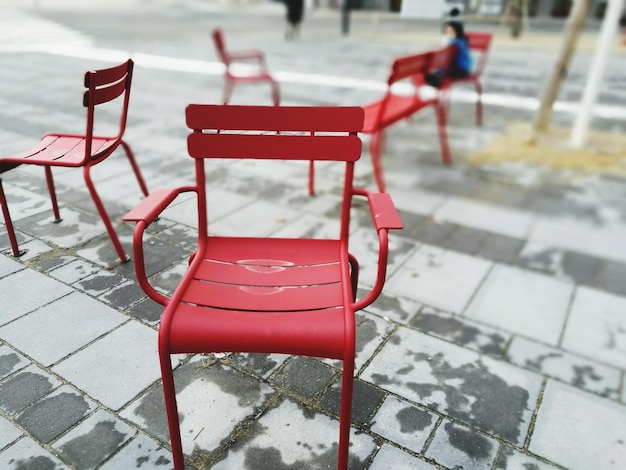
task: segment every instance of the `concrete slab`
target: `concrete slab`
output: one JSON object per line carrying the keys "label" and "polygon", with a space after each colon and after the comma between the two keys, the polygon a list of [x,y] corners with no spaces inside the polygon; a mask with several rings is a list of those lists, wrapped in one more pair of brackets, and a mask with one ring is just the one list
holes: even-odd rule
{"label": "concrete slab", "polygon": [[159,444],[146,436],[139,435],[99,468],[103,470],[116,470],[124,468],[153,469],[161,469],[165,470],[171,468],[173,462],[171,452],[163,447]]}
{"label": "concrete slab", "polygon": [[626,306],[626,298],[585,287],[579,287],[576,292],[571,309],[570,317],[563,337],[562,346],[567,349],[610,364],[622,369],[626,368],[626,318],[623,313]]}
{"label": "concrete slab", "polygon": [[534,338],[553,345],[557,344],[563,329],[569,304],[574,288],[572,284],[539,274],[503,265],[496,265],[480,288],[468,307],[466,314],[468,318],[486,323],[513,332]]}
{"label": "concrete slab", "polygon": [[[485,432],[510,442],[520,444],[524,441],[541,387],[541,377],[509,365],[405,328],[400,327],[366,368],[361,377],[391,392],[417,403],[421,403],[431,409],[470,424]],[[504,414],[497,410],[509,410]]]}
{"label": "concrete slab", "polygon": [[100,302],[77,293],[72,293],[51,303],[0,328],[0,336],[25,353],[43,365],[50,366],[76,351],[102,335],[107,333],[127,320],[125,316]]}
{"label": "concrete slab", "polygon": [[53,371],[83,390],[90,396],[112,409],[117,410],[126,404],[160,377],[157,348],[157,335],[154,330],[135,321],[130,321],[54,366]]}
{"label": "concrete slab", "polygon": [[410,256],[402,266],[388,278],[386,285],[386,292],[398,295],[421,302],[427,305],[456,313],[462,312],[487,273],[491,266],[490,262],[423,244],[414,254]]}
{"label": "concrete slab", "polygon": [[19,470],[23,468],[45,468],[51,470],[68,470],[71,468],[64,464],[56,457],[41,446],[29,437],[24,437],[11,446],[0,454],[0,466],[7,470]]}
{"label": "concrete slab", "polygon": [[383,444],[381,448],[375,457],[369,469],[370,470],[384,470],[392,468],[409,468],[415,470],[434,470],[436,467],[399,449],[388,444]]}
{"label": "concrete slab", "polygon": [[608,400],[591,399],[591,396],[566,385],[553,381],[549,381],[543,396],[543,402],[538,414],[529,448],[531,452],[541,455],[558,464],[570,468],[588,468],[621,469],[626,459],[626,408]]}

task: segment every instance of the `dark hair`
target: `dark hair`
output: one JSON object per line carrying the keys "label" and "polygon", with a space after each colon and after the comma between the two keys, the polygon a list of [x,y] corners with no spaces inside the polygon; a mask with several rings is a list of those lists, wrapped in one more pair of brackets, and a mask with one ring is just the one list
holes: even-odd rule
{"label": "dark hair", "polygon": [[448,26],[449,26],[454,30],[456,38],[467,40],[467,38],[465,34],[463,25],[461,22],[457,21],[448,21],[444,23],[444,28]]}
{"label": "dark hair", "polygon": [[455,7],[450,10],[449,15],[451,17],[457,17],[461,15],[461,12],[459,8],[457,7]]}

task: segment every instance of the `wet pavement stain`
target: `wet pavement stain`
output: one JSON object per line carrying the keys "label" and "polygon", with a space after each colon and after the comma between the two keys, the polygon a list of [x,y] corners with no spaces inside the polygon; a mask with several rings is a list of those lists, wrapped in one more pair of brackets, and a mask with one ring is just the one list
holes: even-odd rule
{"label": "wet pavement stain", "polygon": [[28,371],[26,371],[14,376],[3,383],[0,389],[0,407],[8,413],[12,415],[47,394],[53,389],[53,385],[48,377]]}
{"label": "wet pavement stain", "polygon": [[445,430],[448,435],[449,444],[466,454],[471,458],[475,460],[481,460],[489,458],[492,449],[492,445],[487,438],[473,432],[460,428],[449,421],[445,426]]}
{"label": "wet pavement stain", "polygon": [[0,377],[8,375],[13,369],[16,365],[20,363],[20,360],[18,355],[14,353],[9,353],[0,357]]}
{"label": "wet pavement stain", "polygon": [[43,456],[35,456],[37,457],[32,457],[27,460],[22,459],[15,462],[14,470],[55,470],[57,466],[50,458]]}
{"label": "wet pavement stain", "polygon": [[[458,367],[451,366],[444,358],[443,354],[439,353],[431,357],[423,353],[414,353],[414,361],[425,362],[431,369],[432,376],[437,380],[437,384],[407,383],[407,386],[418,394],[423,401],[439,393],[445,394],[446,412],[451,416],[469,423],[486,432],[492,433],[511,442],[519,442],[523,422],[522,415],[529,407],[529,393],[521,387],[508,385],[502,378],[491,373],[481,360]],[[428,403],[428,407],[435,410],[439,408],[438,403]]]}
{"label": "wet pavement stain", "polygon": [[[254,470],[299,470],[303,469],[318,470],[333,468],[336,466],[336,459],[337,451],[334,445],[333,448],[323,453],[315,455],[315,462],[310,462],[298,460],[290,464],[284,462],[280,451],[275,448],[265,448],[253,447],[247,450],[245,454],[245,469]],[[350,468],[356,468],[351,465]]]}
{"label": "wet pavement stain", "polygon": [[123,433],[115,429],[115,421],[102,421],[95,424],[95,426],[87,433],[71,440],[60,447],[62,454],[78,468],[81,469],[92,468],[96,466],[106,457],[116,451],[119,446],[124,442],[127,436]]}
{"label": "wet pavement stain", "polygon": [[433,421],[433,416],[417,408],[411,406],[407,406],[396,413],[396,418],[400,424],[400,431],[403,433],[414,433],[418,431],[423,431],[429,427]]}

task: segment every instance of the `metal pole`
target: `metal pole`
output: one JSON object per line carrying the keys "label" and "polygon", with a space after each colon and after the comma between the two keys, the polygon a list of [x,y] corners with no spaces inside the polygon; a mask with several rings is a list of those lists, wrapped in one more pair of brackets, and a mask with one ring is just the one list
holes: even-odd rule
{"label": "metal pole", "polygon": [[571,132],[570,141],[570,146],[574,148],[581,148],[585,143],[587,139],[589,126],[594,105],[596,103],[600,85],[602,81],[607,60],[614,42],[616,34],[618,30],[618,22],[623,6],[624,0],[609,0],[599,37],[596,46],[596,51],[594,55],[577,118]]}
{"label": "metal pole", "polygon": [[349,0],[342,0],[341,9],[341,24],[342,33],[345,37],[349,34],[350,20],[350,9]]}

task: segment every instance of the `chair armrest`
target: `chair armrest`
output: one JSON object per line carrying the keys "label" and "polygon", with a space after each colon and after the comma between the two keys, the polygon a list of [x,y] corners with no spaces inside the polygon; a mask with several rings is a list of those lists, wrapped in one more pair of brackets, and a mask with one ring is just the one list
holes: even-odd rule
{"label": "chair armrest", "polygon": [[375,301],[381,293],[386,277],[386,273],[388,257],[388,231],[394,229],[403,229],[403,224],[392,200],[390,195],[386,193],[374,193],[361,189],[355,188],[353,191],[355,195],[363,196],[367,198],[370,208],[374,225],[378,234],[379,240],[378,270],[375,284],[371,291],[364,297],[354,304],[354,311],[361,310]]}
{"label": "chair armrest", "polygon": [[257,50],[247,50],[243,51],[239,51],[231,52],[229,54],[231,61],[244,61],[255,60],[264,65],[265,63],[265,55],[263,51]]}
{"label": "chair armrest", "polygon": [[183,192],[196,191],[195,187],[190,186],[170,189],[162,189],[156,190],[151,193],[139,204],[123,216],[122,220],[129,222],[137,222],[133,235],[133,257],[137,281],[144,292],[152,299],[164,306],[169,303],[169,298],[158,292],[149,282],[147,276],[145,267],[143,241],[143,235],[145,230],[176,197]]}

